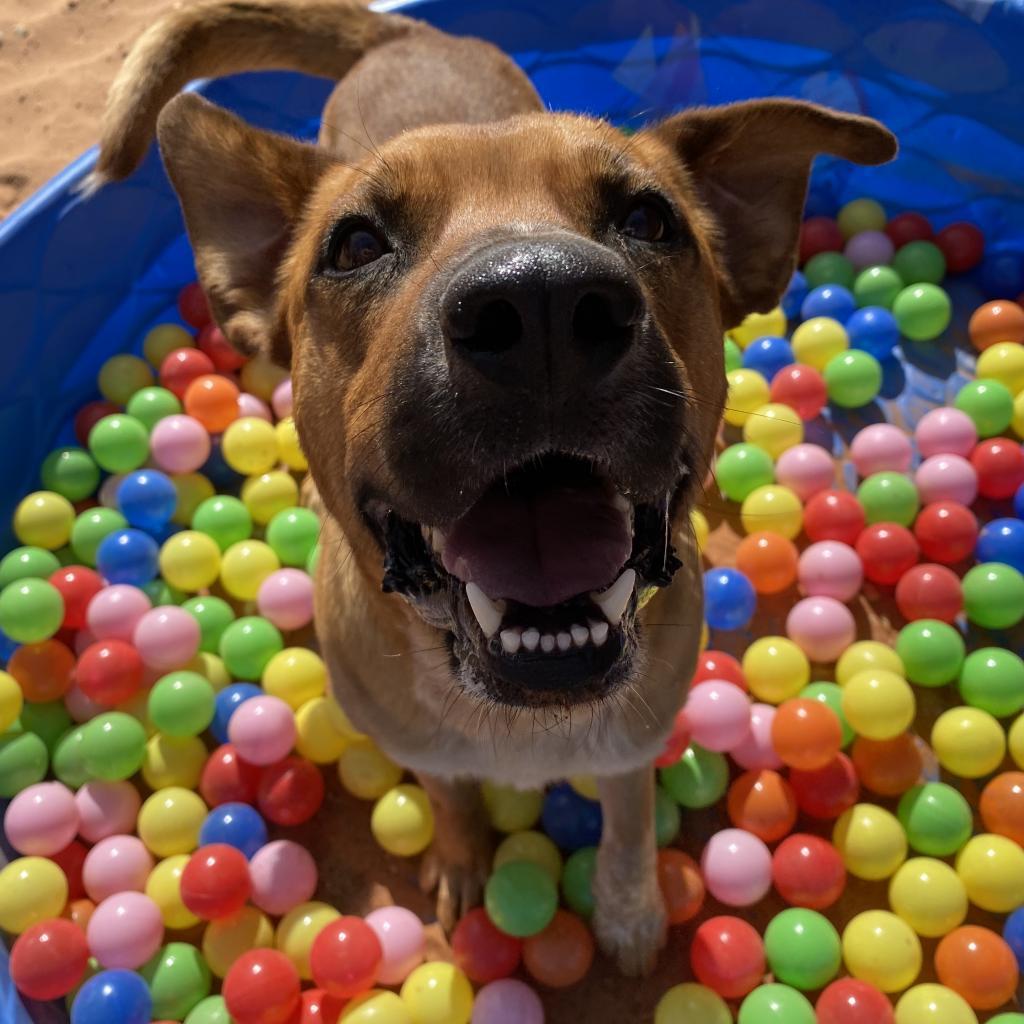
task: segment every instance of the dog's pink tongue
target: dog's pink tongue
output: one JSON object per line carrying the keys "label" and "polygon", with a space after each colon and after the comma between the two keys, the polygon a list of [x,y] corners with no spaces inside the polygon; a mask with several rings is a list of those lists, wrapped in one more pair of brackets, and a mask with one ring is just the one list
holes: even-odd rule
{"label": "dog's pink tongue", "polygon": [[475,582],[492,599],[511,599],[535,607],[552,606],[589,590],[602,589],[613,582],[632,551],[629,523],[603,487],[553,489],[526,496],[510,496],[497,488],[487,494],[449,531],[443,555],[444,568],[460,579]]}

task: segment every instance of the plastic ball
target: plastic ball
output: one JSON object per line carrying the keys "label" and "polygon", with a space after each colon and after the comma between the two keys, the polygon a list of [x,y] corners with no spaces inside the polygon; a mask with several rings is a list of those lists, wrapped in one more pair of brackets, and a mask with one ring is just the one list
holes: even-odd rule
{"label": "plastic ball", "polygon": [[378,800],[371,815],[371,830],[375,838],[386,851],[399,856],[414,856],[422,852],[431,842],[434,832],[434,820],[432,807],[426,793],[421,787],[410,784],[396,786]]}
{"label": "plastic ball", "polygon": [[290,756],[265,768],[261,779],[257,802],[261,814],[273,824],[284,826],[298,825],[312,818],[322,805],[325,790],[323,776],[314,764],[300,757]]}
{"label": "plastic ball", "polygon": [[912,524],[919,508],[919,496],[914,484],[904,474],[893,472],[882,472],[873,474],[862,481],[857,490],[857,499],[863,508],[866,522],[871,525],[883,522],[896,523],[907,528]]}
{"label": "plastic ball", "polygon": [[492,874],[485,887],[485,907],[490,920],[506,934],[523,938],[539,933],[551,922],[557,909],[557,889],[547,872],[538,865],[528,862],[508,862],[500,867]]}
{"label": "plastic ball", "polygon": [[[381,956],[376,973],[377,984],[390,985],[400,984],[423,959],[424,941],[423,924],[417,916],[405,908],[398,906],[384,906],[366,914],[365,922],[376,935],[381,948]],[[483,908],[476,908],[482,919],[486,919]],[[453,932],[453,951],[454,955],[454,936]]]}
{"label": "plastic ball", "polygon": [[[46,457],[40,468],[40,478],[45,492],[52,492],[72,502],[80,501],[89,497],[95,492],[100,480],[100,473],[96,464],[88,452],[81,448],[69,446],[55,449]],[[63,512],[66,520],[67,510]]]}
{"label": "plastic ball", "polygon": [[995,379],[1004,385],[1015,398],[1024,388],[1024,345],[1012,342],[1000,342],[984,350],[978,357],[975,370],[977,377],[985,379]]}
{"label": "plastic ball", "polygon": [[1004,772],[991,779],[982,792],[979,804],[979,809],[982,821],[987,831],[991,833],[1008,837],[1019,843],[1024,836],[1024,774],[1017,772]]}
{"label": "plastic ball", "polygon": [[209,457],[211,446],[209,435],[203,425],[189,415],[175,414],[161,418],[154,426],[149,439],[154,461],[165,472],[178,474],[194,472],[202,467]]}
{"label": "plastic ball", "polygon": [[778,457],[775,468],[775,472],[778,483],[791,489],[802,501],[806,501],[816,494],[829,488],[834,484],[835,468],[831,455],[819,445],[802,443],[789,448]]}
{"label": "plastic ball", "polygon": [[740,325],[731,329],[729,333],[737,343],[744,349],[756,339],[769,334],[779,335],[785,332],[786,326],[786,317],[780,308],[777,307],[765,313],[751,313],[746,316]]}
{"label": "plastic ball", "polygon": [[867,880],[878,880],[890,877],[905,860],[907,851],[907,839],[901,824],[894,815],[879,806],[861,803],[850,808],[839,817],[833,831],[833,843],[839,851],[849,872],[859,878]]}
{"label": "plastic ball", "polygon": [[12,860],[0,870],[0,928],[7,932],[17,935],[34,925],[60,915],[68,899],[68,880],[60,867],[49,858],[30,856]]}
{"label": "plastic ball", "polygon": [[842,730],[839,718],[828,706],[815,700],[796,698],[784,702],[777,709],[772,724],[771,734],[774,747],[782,761],[788,766],[804,771],[814,771],[823,768],[831,762],[839,752],[842,741]]}
{"label": "plastic ball", "polygon": [[792,349],[784,337],[770,335],[765,335],[753,341],[742,354],[742,366],[760,373],[766,381],[771,381],[776,373],[793,362]]}
{"label": "plastic ball", "polygon": [[90,951],[103,967],[120,967],[132,969],[139,967],[153,956],[162,942],[164,927],[160,910],[150,898],[140,892],[124,891],[110,896],[98,904],[89,921],[87,935]]}
{"label": "plastic ball", "polygon": [[157,543],[147,534],[139,530],[129,528],[115,530],[101,540],[96,550],[96,566],[101,575],[110,583],[142,586],[155,578],[158,572],[159,549]]}
{"label": "plastic ball", "polygon": [[965,506],[971,504],[976,496],[978,485],[977,472],[969,461],[959,456],[943,454],[929,457],[919,466],[914,475],[914,479],[921,501],[927,504],[935,502],[955,502]]}
{"label": "plastic ball", "polygon": [[261,475],[248,478],[243,485],[241,495],[243,502],[257,524],[265,525],[277,514],[294,506],[299,496],[298,485],[290,473],[283,470],[275,470]]}
{"label": "plastic ball", "polygon": [[910,623],[901,630],[897,638],[896,650],[905,667],[907,677],[911,682],[926,686],[942,686],[956,678],[964,658],[965,647],[964,642],[958,631],[944,621],[920,619]]}
{"label": "plastic ball", "polygon": [[[454,961],[470,980],[483,984],[506,977],[514,973],[520,963],[522,952],[522,941],[499,930],[491,921],[485,909],[477,907],[471,910],[462,917],[453,931],[451,941]],[[422,937],[419,944],[422,949]]]}
{"label": "plastic ball", "polygon": [[889,310],[880,306],[867,305],[852,314],[846,321],[845,325],[853,350],[863,352],[876,360],[885,360],[891,358],[900,339],[899,326],[895,318]]}
{"label": "plastic ball", "polygon": [[796,412],[786,406],[774,403],[769,403],[757,407],[746,420],[743,427],[744,442],[759,446],[771,456],[777,459],[789,449],[799,444],[803,440],[804,432],[803,424]]}
{"label": "plastic ball", "polygon": [[51,919],[33,926],[18,936],[11,949],[9,965],[10,977],[21,994],[35,1000],[47,1001],[63,997],[78,985],[85,973],[89,954],[84,933],[78,926],[65,919]]}
{"label": "plastic ball", "polygon": [[1024,309],[1017,303],[1007,300],[996,300],[985,303],[977,308],[971,316],[968,327],[971,342],[978,351],[982,352],[994,345],[1007,342],[1017,344],[1024,343]]}
{"label": "plastic ball", "polygon": [[209,994],[211,977],[209,969],[200,952],[194,945],[184,942],[176,942],[165,945],[150,962],[143,966],[141,973],[146,980],[154,1000],[153,1013],[182,1019]]}
{"label": "plastic ball", "polygon": [[742,661],[743,671],[752,695],[762,701],[777,704],[797,694],[810,681],[810,667],[806,654],[791,640],[780,637],[760,637],[747,648]]}
{"label": "plastic ball", "polygon": [[[821,254],[826,254],[847,262],[840,254],[845,238],[834,219],[824,216],[815,216],[807,218],[800,226],[799,261],[807,264]],[[826,280],[833,279],[833,275],[825,275]]]}
{"label": "plastic ball", "polygon": [[849,338],[845,329],[839,321],[827,316],[816,316],[801,323],[793,333],[791,343],[794,357],[797,363],[809,366],[818,371],[824,371],[830,361],[844,352],[849,348]]}
{"label": "plastic ball", "polygon": [[60,562],[54,553],[39,547],[23,546],[9,551],[0,561],[0,590],[10,584],[27,578],[50,579],[62,570]]}
{"label": "plastic ball", "polygon": [[805,996],[791,987],[779,984],[772,983],[762,985],[749,994],[741,1005],[737,1019],[738,1024],[768,1024],[772,1021],[788,1024],[815,1024],[815,1014],[812,1006]]}
{"label": "plastic ball", "polygon": [[150,1024],[152,1008],[152,998],[146,982],[136,973],[130,970],[117,969],[101,971],[87,980],[78,991],[71,1008],[70,1024],[106,1024],[115,1020],[120,1024]]}
{"label": "plastic ball", "polygon": [[898,809],[898,817],[906,833],[909,844],[916,851],[934,857],[950,856],[962,847],[972,833],[972,811],[960,793],[944,783],[928,782],[912,788],[901,798]]}
{"label": "plastic ball", "polygon": [[802,599],[793,606],[786,618],[786,631],[789,637],[798,644],[811,660],[818,662],[833,662],[856,639],[856,627],[852,615],[846,606],[833,598],[816,596]]}
{"label": "plastic ball", "polygon": [[283,953],[268,949],[255,949],[241,955],[230,968],[224,980],[223,994],[225,1005],[233,1020],[239,1024],[288,1024],[300,1003],[300,979],[294,965]]}
{"label": "plastic ball", "polygon": [[969,556],[974,550],[979,533],[977,520],[971,510],[956,501],[938,501],[924,506],[914,523],[914,534],[926,559],[946,565],[956,564]]}
{"label": "plastic ball", "polygon": [[779,981],[794,988],[805,991],[820,989],[835,977],[841,962],[841,947],[839,934],[827,919],[813,910],[793,908],[781,912],[773,918],[765,932],[764,942],[768,965],[771,972]]}
{"label": "plastic ball", "polygon": [[190,662],[198,652],[200,636],[199,626],[194,617],[184,610],[175,606],[159,606],[145,613],[138,621],[133,632],[133,643],[148,667],[160,671],[166,671],[180,667]]}
{"label": "plastic ball", "polygon": [[60,627],[65,613],[64,602],[59,590],[46,580],[27,578],[10,584],[0,592],[0,630],[13,641],[22,644],[34,644],[49,639]]}
{"label": "plastic ball", "polygon": [[[369,738],[357,738],[348,744],[339,759],[338,766],[339,777],[346,790],[361,799],[375,800],[395,786],[402,779],[403,771],[381,752]],[[525,793],[522,805],[511,799],[501,801],[501,808],[496,811],[493,803],[485,802],[493,822],[495,814],[502,822],[506,813],[510,815],[519,813],[521,806],[528,805],[532,811],[535,802],[539,814],[540,798],[537,793]]]}
{"label": "plastic ball", "polygon": [[708,891],[718,901],[729,906],[750,906],[759,901],[767,892],[771,884],[771,855],[763,841],[753,834],[740,829],[727,829],[713,835],[705,847],[701,862],[702,870]]}
{"label": "plastic ball", "polygon": [[251,882],[245,853],[233,845],[222,843],[206,843],[192,855],[181,876],[180,887],[182,901],[189,911],[205,921],[231,916],[242,908],[251,894]]}
{"label": "plastic ball", "polygon": [[950,932],[938,945],[935,956],[936,972],[940,982],[967,1002],[973,1009],[992,1010],[1011,1000],[1016,993],[1019,976],[1019,969],[1013,951],[1001,937],[989,929],[973,926],[964,926]]}
{"label": "plastic ball", "polygon": [[801,529],[803,517],[803,507],[797,495],[789,488],[777,485],[767,485],[758,488],[749,494],[741,505],[741,520],[747,533],[766,531],[773,531],[791,540],[797,536]]}
{"label": "plastic ball", "polygon": [[228,737],[238,753],[243,759],[253,764],[268,765],[280,760],[288,754],[295,742],[296,732],[294,716],[288,705],[274,696],[260,696],[244,702],[233,713],[228,724]]}
{"label": "plastic ball", "polygon": [[760,487],[774,482],[774,470],[771,456],[762,448],[756,445],[745,443],[729,445],[718,457],[715,466],[715,475],[717,483],[726,497],[733,501],[741,502],[752,492]]}
{"label": "plastic ball", "polygon": [[850,921],[843,932],[842,941],[843,956],[847,969],[853,977],[873,985],[884,992],[898,992],[913,984],[921,970],[922,956],[920,941],[908,924],[894,914],[873,909],[859,914]]}
{"label": "plastic ball", "polygon": [[895,1011],[896,1024],[962,1024],[977,1024],[977,1018],[967,1003],[956,993],[942,985],[928,984],[921,984],[910,989],[901,996],[897,1003]]}
{"label": "plastic ball", "polygon": [[[732,1014],[727,1005],[715,992],[704,986],[691,983],[677,984],[666,991],[659,1001],[655,1009],[654,1024],[689,1024],[693,1021],[699,1021],[703,1024],[733,1024]],[[506,1024],[512,1024],[511,1020]]]}
{"label": "plastic ball", "polygon": [[185,906],[181,896],[181,876],[190,859],[188,855],[178,854],[161,860],[151,871],[145,883],[144,891],[159,909],[166,928],[176,930],[186,929],[198,924],[200,919]]}
{"label": "plastic ball", "polygon": [[819,317],[829,317],[841,323],[846,321],[856,308],[856,301],[850,291],[841,284],[829,283],[815,286],[811,289],[801,305],[800,316],[804,321]]}
{"label": "plastic ball", "polygon": [[816,493],[805,506],[803,518],[804,532],[812,542],[835,540],[851,545],[855,543],[865,525],[865,513],[856,497],[847,491],[829,490]]}
{"label": "plastic ball", "polygon": [[255,616],[247,616],[235,620],[225,629],[220,641],[219,652],[230,672],[240,679],[259,679],[272,658],[284,648],[283,641],[278,630],[266,620]]}
{"label": "plastic ball", "polygon": [[[560,847],[567,850],[595,844],[599,841],[602,828],[602,817],[600,804],[595,800],[584,797],[570,784],[557,784],[549,789],[544,799],[541,815],[541,823],[546,834]],[[709,752],[705,752],[709,758],[719,756]]]}
{"label": "plastic ball", "polygon": [[964,604],[968,620],[986,629],[1005,629],[1015,625],[1024,617],[1024,575],[1010,566],[997,562],[988,562],[976,566],[967,572],[962,581]]}
{"label": "plastic ball", "polygon": [[247,858],[251,858],[267,843],[268,835],[266,825],[258,812],[246,803],[223,803],[210,811],[200,830],[199,843],[203,848],[212,844],[226,844],[235,848]]}
{"label": "plastic ball", "polygon": [[783,405],[792,409],[803,421],[815,420],[825,406],[828,396],[825,382],[818,369],[808,365],[797,363],[778,371],[771,383],[769,398],[771,402]]}
{"label": "plastic ball", "polygon": [[825,988],[819,997],[815,1007],[819,1024],[894,1024],[893,1008],[887,997],[874,986],[853,978],[842,978]]}
{"label": "plastic ball", "polygon": [[274,930],[266,916],[252,907],[245,907],[236,914],[210,922],[206,927],[202,939],[202,952],[214,975],[224,979],[232,966],[240,957],[251,949],[274,947]]}
{"label": "plastic ball", "polygon": [[846,883],[846,870],[841,856],[833,845],[814,835],[796,834],[784,839],[775,850],[772,859],[772,881],[779,895],[789,904],[815,910],[823,910],[835,903],[843,893]]}
{"label": "plastic ball", "polygon": [[160,552],[159,561],[161,574],[169,585],[186,592],[195,592],[209,587],[216,581],[220,571],[220,551],[213,539],[197,531],[183,531],[165,540]]}
{"label": "plastic ball", "polygon": [[882,369],[877,359],[868,352],[854,349],[835,356],[824,367],[823,373],[830,401],[843,408],[859,408],[873,401],[879,393],[882,383]]}
{"label": "plastic ball", "polygon": [[964,602],[961,583],[956,574],[945,566],[927,563],[910,567],[903,575],[897,584],[895,595],[896,602],[901,614],[908,620],[933,619],[948,623],[954,622],[963,608]]}
{"label": "plastic ball", "polygon": [[145,751],[146,735],[144,727],[133,716],[113,710],[90,720],[82,733],[81,752],[87,771],[96,777],[110,781],[116,781],[128,778],[136,772],[141,765]]}
{"label": "plastic ball", "polygon": [[1006,750],[1005,736],[999,724],[991,714],[976,708],[961,707],[950,709],[942,714],[936,721],[932,729],[931,742],[940,763],[945,769],[965,778],[978,778],[993,772],[1001,762]]}
{"label": "plastic ball", "polygon": [[257,606],[260,614],[282,631],[290,631],[303,628],[312,621],[314,588],[311,578],[304,571],[293,569],[280,569],[267,576],[260,585],[257,595]]}
{"label": "plastic ball", "polygon": [[838,212],[836,222],[843,236],[848,239],[864,231],[882,231],[886,226],[886,217],[883,207],[877,201],[867,198],[860,198],[847,202]]}
{"label": "plastic ball", "polygon": [[815,701],[830,710],[839,722],[842,748],[848,746],[855,740],[855,734],[846,721],[841,708],[842,689],[838,684],[829,682],[813,682],[799,692],[798,698]]}
{"label": "plastic ball", "polygon": [[889,423],[871,424],[857,432],[850,446],[850,456],[860,477],[868,477],[881,472],[906,473],[910,467],[912,455],[912,448],[906,433]]}
{"label": "plastic ball", "polygon": [[852,291],[860,307],[882,308],[890,310],[895,299],[905,286],[905,283],[896,270],[886,265],[874,265],[861,270],[852,283]]}
{"label": "plastic ball", "polygon": [[919,547],[912,533],[899,523],[886,521],[871,524],[856,538],[855,551],[861,560],[865,577],[876,584],[893,585],[917,562]]}
{"label": "plastic ball", "polygon": [[756,593],[751,583],[743,573],[735,569],[724,568],[709,570],[704,575],[705,607],[705,619],[712,628],[724,630],[740,629],[748,624],[756,608]]}
{"label": "plastic ball", "polygon": [[260,588],[266,579],[280,568],[280,563],[270,546],[259,540],[245,540],[234,544],[224,552],[221,564],[220,575],[222,584],[229,595],[239,600],[254,600],[258,595]]}
{"label": "plastic ball", "polygon": [[923,458],[944,454],[958,455],[965,458],[970,456],[977,442],[978,434],[974,419],[959,408],[941,407],[930,411],[923,416],[915,428],[914,435]]}
{"label": "plastic ball", "polygon": [[748,923],[736,917],[720,916],[707,919],[696,929],[690,951],[690,964],[697,981],[724,999],[741,999],[760,983],[766,968],[765,952],[761,937]]}
{"label": "plastic ball", "polygon": [[659,850],[657,858],[657,875],[659,888],[664,902],[669,923],[674,925],[684,923],[694,918],[702,909],[705,898],[705,886],[698,864],[688,855],[677,849],[669,847]]}
{"label": "plastic ball", "polygon": [[523,941],[523,964],[532,978],[549,988],[565,988],[577,984],[586,976],[592,964],[594,955],[594,941],[591,931],[579,917],[565,910],[558,910],[550,924],[541,932]]}
{"label": "plastic ball", "polygon": [[[712,579],[719,583],[722,574],[732,573],[750,582],[756,592],[766,594],[778,593],[791,585],[795,578],[797,565],[797,551],[792,542],[775,533],[765,531],[748,535],[740,543],[736,552],[737,570],[718,569],[705,574],[705,581]],[[716,621],[736,621],[739,616],[734,608],[728,608],[728,602],[723,601],[723,607],[715,609],[714,620],[708,618],[709,625],[715,628],[723,628]],[[751,607],[747,620],[735,628],[740,628],[748,623],[755,607]],[[708,592],[706,588],[705,593],[705,617],[707,618]]]}
{"label": "plastic ball", "polygon": [[1012,652],[994,646],[973,651],[961,664],[959,686],[961,694],[966,703],[999,718],[1015,715],[1024,709],[1024,662]]}
{"label": "plastic ball", "polygon": [[145,425],[133,417],[123,414],[115,414],[104,417],[93,426],[89,434],[88,443],[89,452],[98,466],[111,473],[127,473],[140,467],[150,454],[150,439]]}
{"label": "plastic ball", "polygon": [[737,778],[730,787],[727,804],[730,822],[738,829],[748,832],[767,843],[776,842],[790,832],[797,819],[797,805],[789,785],[777,772],[769,770],[747,772]]}
{"label": "plastic ball", "polygon": [[154,854],[160,857],[169,857],[177,854],[190,853],[197,848],[200,829],[207,813],[207,809],[201,798],[194,793],[181,787],[166,787],[155,792],[144,801],[139,813],[137,827],[139,837]]}
{"label": "plastic ball", "polygon": [[928,341],[938,337],[947,327],[951,318],[951,304],[948,294],[935,283],[914,283],[902,290],[893,301],[892,311],[899,325],[902,334],[915,341]]}
{"label": "plastic ball", "polygon": [[236,544],[250,539],[253,531],[253,520],[248,510],[240,500],[228,495],[216,495],[205,500],[196,508],[190,523],[194,529],[211,537],[223,553]]}
{"label": "plastic ball", "polygon": [[473,992],[469,981],[460,969],[454,965],[441,962],[429,962],[416,967],[403,984],[401,991],[402,1001],[409,1009],[414,1020],[427,1024],[469,1024],[473,1006]]}
{"label": "plastic ball", "polygon": [[882,230],[863,230],[849,237],[843,252],[857,270],[878,264],[889,264],[895,252],[893,240]]}
{"label": "plastic ball", "polygon": [[946,274],[946,262],[940,248],[930,240],[912,240],[900,247],[892,261],[893,267],[907,284],[918,284],[924,282],[938,285]]}
{"label": "plastic ball", "polygon": [[78,830],[79,816],[74,797],[70,790],[59,782],[46,782],[31,786],[21,791],[9,804],[4,815],[4,832],[8,841],[15,850],[24,855],[39,856],[51,856],[63,849],[73,840]]}
{"label": "plastic ball", "polygon": [[942,861],[931,858],[914,858],[904,863],[893,876],[889,885],[889,901],[893,911],[911,926],[918,935],[929,938],[941,937],[959,926],[968,914],[968,900],[964,884],[954,870]]}
{"label": "plastic ball", "polygon": [[87,852],[83,866],[82,877],[87,894],[97,904],[109,897],[124,891],[144,891],[147,879],[153,869],[153,860],[143,843],[133,835],[112,835],[101,840]]}
{"label": "plastic ball", "polygon": [[966,887],[969,900],[981,909],[994,913],[1008,914],[1024,904],[1024,850],[1008,837],[984,833],[976,835],[967,841],[957,854],[956,869]]}
{"label": "plastic ball", "polygon": [[740,767],[748,770],[757,769],[777,769],[783,765],[774,746],[772,731],[777,709],[770,704],[755,703],[750,706],[750,726],[747,736],[729,751],[730,757]]}
{"label": "plastic ball", "polygon": [[1013,396],[1003,383],[992,379],[980,379],[965,383],[954,399],[955,407],[970,416],[980,438],[986,438],[1001,434],[1010,426],[1014,412],[1014,403]]}
{"label": "plastic ball", "polygon": [[838,541],[820,541],[807,547],[799,556],[797,571],[800,588],[807,596],[832,598],[839,601],[849,601],[859,593],[863,579],[863,568],[860,558],[851,546]]}

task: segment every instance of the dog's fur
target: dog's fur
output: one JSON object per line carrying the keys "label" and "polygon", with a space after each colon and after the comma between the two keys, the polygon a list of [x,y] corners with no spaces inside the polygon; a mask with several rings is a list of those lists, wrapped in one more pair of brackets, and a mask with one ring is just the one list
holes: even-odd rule
{"label": "dog's fur", "polygon": [[[811,160],[822,151],[866,164],[894,156],[895,139],[876,122],[794,101],[766,100],[683,112],[629,139],[601,120],[545,112],[531,84],[507,57],[483,41],[453,38],[407,18],[373,14],[347,0],[248,0],[188,8],[159,21],[139,40],[112,89],[93,186],[130,174],[157,130],[164,160],[183,207],[200,277],[217,321],[237,347],[292,367],[298,427],[324,514],[316,619],[334,693],[355,724],[417,774],[433,800],[438,826],[426,873],[439,887],[439,915],[447,922],[478,900],[491,855],[477,779],[529,787],[578,773],[596,774],[605,818],[595,882],[597,938],[628,973],[646,969],[663,940],[664,918],[655,873],[652,762],[683,700],[700,641],[701,576],[686,514],[692,491],[679,474],[706,472],[724,398],[722,330],[777,302],[791,274]],[[635,601],[621,627],[630,656],[623,678],[594,699],[503,699],[481,666],[481,637],[457,586],[426,599],[407,589],[408,601],[382,591],[383,535],[364,504],[368,494],[428,528],[450,525],[510,463],[524,463],[554,448],[601,463],[621,493],[662,510],[682,564],[643,610]],[[493,239],[529,247],[535,239],[613,253],[643,300],[645,332],[609,389],[571,373],[559,385],[538,378],[525,392],[496,392],[456,366],[438,336],[435,306],[456,269]],[[292,68],[341,79],[324,112],[319,148],[256,130],[194,95],[174,96],[191,78],[265,68]],[[319,275],[326,242],[340,217],[384,201],[405,246],[387,268],[344,282]],[[658,192],[682,219],[685,241],[663,250],[616,237],[605,204],[607,192]]]}

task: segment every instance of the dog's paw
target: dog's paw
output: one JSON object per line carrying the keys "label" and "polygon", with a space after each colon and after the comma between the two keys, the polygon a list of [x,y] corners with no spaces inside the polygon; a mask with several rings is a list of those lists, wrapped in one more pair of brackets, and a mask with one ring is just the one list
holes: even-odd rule
{"label": "dog's paw", "polygon": [[490,873],[491,863],[491,849],[489,843],[480,841],[473,844],[472,849],[463,849],[457,857],[435,844],[421,857],[420,884],[424,892],[436,891],[436,913],[438,920],[445,932],[450,933],[460,918],[469,910],[481,904],[484,886]]}
{"label": "dog's paw", "polygon": [[631,904],[625,904],[620,900],[598,898],[592,923],[598,943],[604,953],[615,960],[621,972],[629,977],[649,974],[655,966],[658,954],[664,945],[667,937],[667,917],[660,891],[656,888]]}

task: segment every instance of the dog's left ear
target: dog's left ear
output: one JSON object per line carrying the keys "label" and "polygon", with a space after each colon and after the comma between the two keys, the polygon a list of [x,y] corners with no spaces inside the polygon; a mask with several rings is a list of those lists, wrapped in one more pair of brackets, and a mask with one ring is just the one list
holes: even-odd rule
{"label": "dog's left ear", "polygon": [[668,145],[682,162],[701,201],[714,219],[722,268],[721,307],[725,328],[735,326],[750,312],[768,310],[778,303],[795,268],[799,231],[813,157],[824,152],[863,164],[880,164],[893,158],[897,151],[896,137],[877,121],[794,100],[777,99],[747,101],[719,107],[691,109],[670,118],[645,132]]}

